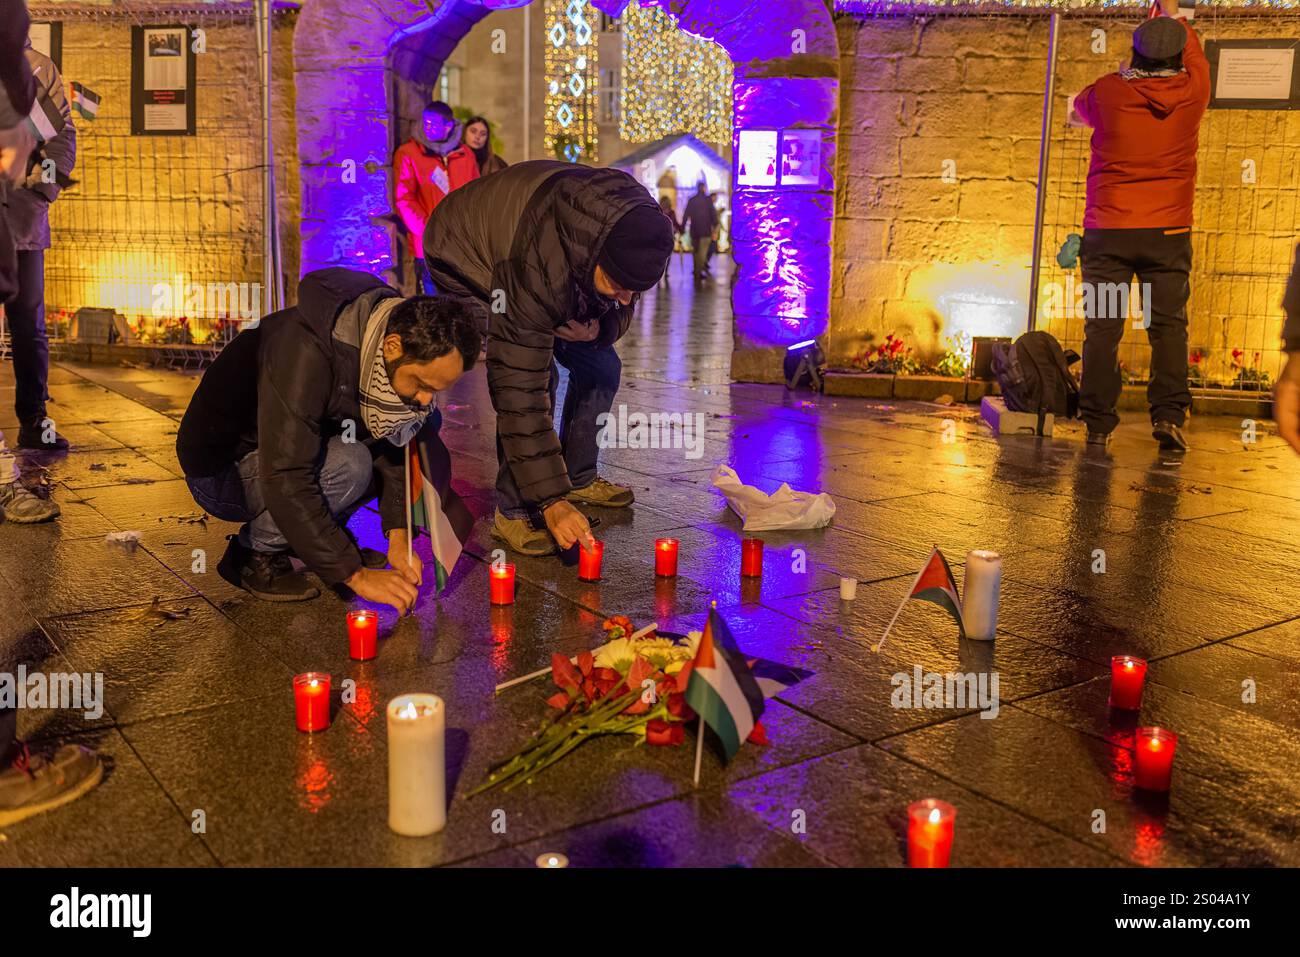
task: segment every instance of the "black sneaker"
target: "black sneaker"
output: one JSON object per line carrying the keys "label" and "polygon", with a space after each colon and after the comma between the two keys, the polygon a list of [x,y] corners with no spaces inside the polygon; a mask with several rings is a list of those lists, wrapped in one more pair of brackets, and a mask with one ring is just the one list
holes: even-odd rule
{"label": "black sneaker", "polygon": [[[52,421],[47,418],[39,418],[20,425],[17,442],[17,446],[22,449],[49,452],[66,452],[70,447],[69,441],[54,430]],[[50,441],[45,441],[48,437]]]}
{"label": "black sneaker", "polygon": [[1109,445],[1111,438],[1111,434],[1089,431],[1087,437],[1087,444],[1090,445],[1100,446],[1104,448]]}
{"label": "black sneaker", "polygon": [[1152,434],[1154,438],[1158,440],[1161,449],[1172,451],[1186,451],[1188,447],[1180,427],[1172,422],[1165,420],[1154,422]]}
{"label": "black sneaker", "polygon": [[222,578],[234,586],[245,590],[261,600],[273,602],[293,602],[309,600],[319,596],[320,591],[308,581],[302,573],[295,571],[286,552],[259,552],[243,547],[236,536],[231,536],[226,551],[218,565],[218,571]]}

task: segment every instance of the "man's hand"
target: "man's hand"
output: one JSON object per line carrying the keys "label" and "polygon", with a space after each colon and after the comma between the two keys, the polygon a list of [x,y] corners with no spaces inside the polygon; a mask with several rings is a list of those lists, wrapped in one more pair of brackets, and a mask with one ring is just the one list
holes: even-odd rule
{"label": "man's hand", "polygon": [[578,509],[562,498],[544,510],[542,514],[549,530],[561,549],[569,549],[576,541],[588,544],[593,541],[588,520]]}
{"label": "man's hand", "polygon": [[1300,352],[1290,352],[1288,356],[1288,360],[1279,377],[1274,392],[1274,418],[1278,425],[1279,433],[1297,453],[1300,453]]}
{"label": "man's hand", "polygon": [[359,596],[368,601],[390,605],[403,615],[410,611],[418,597],[417,587],[406,579],[400,571],[376,570],[362,568],[347,579],[346,584]]}
{"label": "man's hand", "polygon": [[422,585],[422,559],[411,549],[408,565],[408,541],[407,532],[403,529],[393,529],[388,536],[389,545],[387,557],[390,566],[409,582],[417,586]]}
{"label": "man's hand", "polygon": [[35,147],[35,139],[24,121],[15,126],[5,130],[0,130],[0,175],[10,180],[14,186],[21,186],[26,178],[30,154]]}
{"label": "man's hand", "polygon": [[600,334],[600,323],[596,321],[585,323],[571,320],[554,330],[554,335],[567,341],[578,342],[587,342],[594,341]]}

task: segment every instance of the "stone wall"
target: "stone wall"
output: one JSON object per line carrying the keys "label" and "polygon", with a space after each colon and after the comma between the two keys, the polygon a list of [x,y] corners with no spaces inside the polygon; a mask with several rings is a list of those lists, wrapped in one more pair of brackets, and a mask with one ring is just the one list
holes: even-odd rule
{"label": "stone wall", "polygon": [[[893,332],[930,357],[939,354],[954,327],[981,334],[1017,334],[1025,328],[1048,33],[1046,16],[956,16],[837,18],[841,50],[840,150],[829,359],[841,365],[867,344]],[[1281,292],[1297,233],[1296,174],[1300,137],[1300,112],[1217,110],[1208,112],[1201,129],[1190,345],[1209,351],[1211,363],[1227,364],[1234,345],[1265,353],[1263,365],[1276,364]],[[1041,283],[1064,287],[1068,276],[1052,259],[1068,233],[1081,231],[1090,131],[1065,129],[1068,97],[1128,56],[1136,20],[1069,16],[1062,21]],[[1201,38],[1295,36],[1300,20],[1295,14],[1254,16],[1212,10],[1195,21]],[[1122,356],[1137,375],[1146,368],[1145,333],[1129,330]],[[1082,319],[1057,317],[1039,323],[1076,348],[1082,336]],[[1242,183],[1243,160],[1255,162],[1255,183]]]}
{"label": "stone wall", "polygon": [[[184,275],[186,283],[260,285],[262,278],[262,132],[253,23],[243,10],[177,11],[158,5],[145,12],[48,1],[30,4],[33,18],[63,23],[63,73],[66,88],[77,80],[103,97],[99,116],[92,122],[73,114],[80,136],[74,187],[51,207],[53,247],[47,256],[47,301],[54,320],[83,306],[112,307],[149,331],[171,316],[153,316],[153,287]],[[206,52],[197,55],[197,132],[195,136],[133,136],[130,131],[131,24],[164,24],[176,22],[198,25],[205,31]],[[292,59],[293,11],[282,11],[276,18],[274,106],[279,209],[285,275],[291,291],[298,274],[298,176]],[[197,335],[211,334],[212,318],[182,309]]]}

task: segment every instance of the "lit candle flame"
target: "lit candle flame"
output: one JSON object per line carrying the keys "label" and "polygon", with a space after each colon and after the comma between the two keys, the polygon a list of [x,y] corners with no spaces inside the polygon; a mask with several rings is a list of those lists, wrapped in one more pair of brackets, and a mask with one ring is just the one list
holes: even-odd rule
{"label": "lit candle flame", "polygon": [[418,717],[418,711],[415,706],[414,702],[409,702],[402,708],[398,710],[397,717],[405,719],[414,719]]}
{"label": "lit candle flame", "polygon": [[936,807],[931,810],[929,817],[929,822],[932,824],[936,824],[940,822],[942,816],[940,809]]}

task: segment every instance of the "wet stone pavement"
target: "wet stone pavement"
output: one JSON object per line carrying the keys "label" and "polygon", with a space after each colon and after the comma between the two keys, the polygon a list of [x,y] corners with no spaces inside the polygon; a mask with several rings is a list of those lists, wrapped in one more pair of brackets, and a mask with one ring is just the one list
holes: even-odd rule
{"label": "wet stone pavement", "polygon": [[[934,796],[958,807],[954,866],[1300,865],[1300,623],[1294,603],[1300,563],[1300,464],[1267,429],[1245,446],[1236,419],[1194,418],[1186,457],[1159,453],[1139,417],[1126,417],[1109,452],[1086,449],[1078,425],[1059,426],[1056,439],[992,438],[972,408],[792,395],[778,387],[726,384],[730,337],[724,289],[692,294],[686,272],[675,271],[671,289],[648,297],[621,347],[625,382],[617,400],[631,411],[703,413],[704,454],[692,460],[681,450],[609,449],[601,471],[636,490],[633,510],[601,513],[605,580],[587,585],[557,559],[518,559],[518,603],[506,610],[487,604],[494,425],[480,367],[442,401],[457,483],[480,522],[445,594],[425,588],[413,618],[381,611],[379,658],[360,665],[348,659],[343,615],[350,604],[331,594],[302,605],[265,605],[226,585],[214,571],[231,526],[201,520],[174,459],[174,432],[197,378],[155,369],[56,365],[51,374],[52,415],[75,447],[69,456],[25,460],[27,480],[51,482],[64,519],[36,528],[0,523],[0,671],[103,672],[106,707],[96,721],[71,711],[20,711],[20,733],[39,744],[77,740],[98,749],[110,767],[103,784],[79,802],[0,833],[0,865],[530,865],[541,852],[563,851],[574,865],[899,866],[905,862],[907,803]],[[491,763],[517,748],[545,714],[546,681],[492,695],[495,684],[602,642],[601,620],[614,613],[679,631],[700,626],[712,598],[747,651],[816,672],[767,706],[768,746],[746,745],[728,766],[706,748],[700,788],[692,788],[693,747],[633,748],[625,738],[594,740],[523,788],[466,798]],[[447,702],[448,827],[430,839],[397,838],[386,826],[385,702],[404,691],[433,691]],[[992,547],[1005,556],[999,634],[994,642],[962,641],[936,606],[910,602],[880,653],[870,650],[934,543],[946,552],[960,581],[967,550]],[[723,460],[768,492],[782,483],[831,493],[839,510],[826,530],[768,534],[762,581],[741,583],[739,524],[708,479]],[[1180,734],[1171,793],[1158,799],[1133,788],[1133,718],[1107,709],[1109,658],[1125,652],[1152,660],[1140,721]],[[892,708],[892,675],[922,671],[998,673],[999,711]],[[305,736],[294,729],[291,675],[311,668],[334,676],[336,714],[328,732]],[[664,532],[681,539],[681,577],[655,581],[651,543]],[[12,368],[0,364],[0,427],[14,436]],[[381,545],[377,515],[364,508],[352,522],[363,543]],[[135,551],[105,544],[107,532],[139,530]],[[840,576],[860,579],[856,601],[839,600]],[[356,701],[341,705],[337,686],[355,680]],[[194,572],[195,549],[205,550],[209,571]],[[943,441],[943,420],[956,420],[956,441]],[[807,570],[793,571],[795,549],[806,550]]]}

